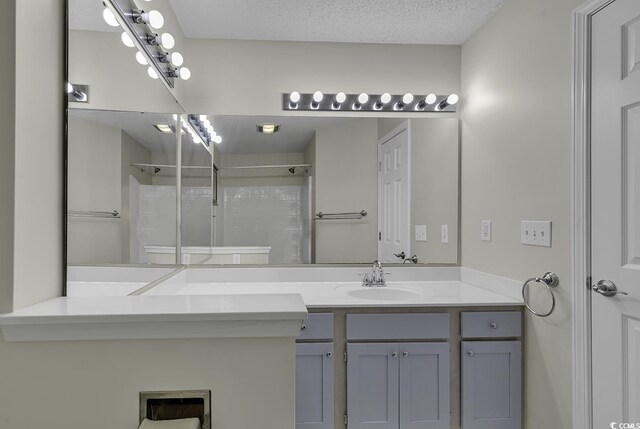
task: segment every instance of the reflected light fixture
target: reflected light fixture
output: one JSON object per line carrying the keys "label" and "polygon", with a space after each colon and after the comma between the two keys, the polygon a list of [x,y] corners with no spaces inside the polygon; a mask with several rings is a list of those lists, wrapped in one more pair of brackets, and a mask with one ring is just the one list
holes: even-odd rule
{"label": "reflected light fixture", "polygon": [[131,48],[135,47],[135,45],[133,41],[130,37],[126,32],[123,32],[121,35],[121,40],[124,45]]}
{"label": "reflected light fixture", "polygon": [[416,109],[423,109],[428,105],[433,105],[437,99],[436,95],[432,93],[430,93],[422,100],[416,105]]}
{"label": "reflected light fixture", "polygon": [[136,54],[136,60],[139,64],[144,65],[148,65],[148,63],[146,59],[143,54],[139,51]]}
{"label": "reflected light fixture", "polygon": [[159,77],[159,76],[156,71],[153,67],[148,67],[147,72],[148,75],[153,79],[158,79]]}
{"label": "reflected light fixture", "polygon": [[114,27],[118,27],[120,25],[112,11],[106,8],[103,11],[103,18],[106,23],[110,26]]}
{"label": "reflected light fixture", "polygon": [[290,101],[289,105],[291,109],[297,109],[299,101],[300,101],[301,97],[300,93],[296,91],[294,91],[289,95],[289,99]]}
{"label": "reflected light fixture", "polygon": [[132,14],[134,21],[139,24],[147,24],[151,27],[156,30],[161,29],[164,25],[164,18],[162,14],[156,10],[152,10],[148,12],[140,11]]}
{"label": "reflected light fixture", "polygon": [[381,94],[351,93],[340,92],[336,93],[324,93],[320,91],[301,93],[296,91],[281,94],[283,111],[291,110],[304,111],[340,111],[385,112],[411,112],[418,113],[441,112],[455,112],[456,108],[452,106],[458,102],[457,94],[443,95],[438,95],[431,93],[416,95],[410,92],[403,94],[393,94],[386,92]]}
{"label": "reflected light fixture", "polygon": [[88,85],[80,85],[68,83],[66,85],[67,101],[72,102],[77,102],[88,103]]}
{"label": "reflected light fixture", "polygon": [[170,134],[173,133],[173,129],[167,124],[154,124],[154,127],[159,131],[166,134]]}
{"label": "reflected light fixture", "polygon": [[313,93],[311,107],[313,109],[318,109],[320,104],[319,103],[323,100],[324,96],[324,95],[321,91],[317,91]]}
{"label": "reflected light fixture", "polygon": [[280,124],[258,124],[256,127],[258,132],[267,135],[271,135],[279,131]]}

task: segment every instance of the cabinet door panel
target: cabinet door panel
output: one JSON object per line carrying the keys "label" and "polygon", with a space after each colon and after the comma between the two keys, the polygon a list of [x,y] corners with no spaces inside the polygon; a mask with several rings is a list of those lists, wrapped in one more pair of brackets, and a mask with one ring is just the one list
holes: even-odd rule
{"label": "cabinet door panel", "polygon": [[400,429],[446,429],[450,427],[450,394],[449,343],[400,343],[399,348],[400,361],[399,366],[399,376],[400,384],[399,388],[400,424]]}
{"label": "cabinet door panel", "polygon": [[494,342],[488,341],[472,342],[464,341],[462,345],[462,421],[464,429],[519,429],[521,425],[521,341],[500,341]]}
{"label": "cabinet door panel", "polygon": [[348,343],[347,386],[348,429],[398,429],[398,345],[377,343],[371,344],[356,344]]}
{"label": "cabinet door panel", "polygon": [[333,359],[333,343],[316,343],[312,344],[296,344],[296,429],[333,429],[334,415],[334,382]]}

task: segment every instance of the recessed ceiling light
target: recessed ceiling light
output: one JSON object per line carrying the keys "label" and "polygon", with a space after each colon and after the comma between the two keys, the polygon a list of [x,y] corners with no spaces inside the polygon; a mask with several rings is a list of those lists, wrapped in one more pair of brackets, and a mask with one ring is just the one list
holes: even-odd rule
{"label": "recessed ceiling light", "polygon": [[272,124],[258,124],[257,127],[257,131],[260,133],[268,135],[273,134],[279,131],[279,129],[280,125]]}
{"label": "recessed ceiling light", "polygon": [[154,124],[154,127],[160,132],[169,134],[174,132],[172,128],[169,125],[165,124]]}

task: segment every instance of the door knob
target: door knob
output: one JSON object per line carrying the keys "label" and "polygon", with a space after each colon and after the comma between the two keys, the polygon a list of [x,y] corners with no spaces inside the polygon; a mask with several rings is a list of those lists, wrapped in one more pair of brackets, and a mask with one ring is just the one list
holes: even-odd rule
{"label": "door knob", "polygon": [[404,251],[400,252],[402,253],[394,253],[394,257],[395,256],[403,260],[405,259],[406,255]]}
{"label": "door knob", "polygon": [[407,351],[403,352],[403,357],[406,358],[409,356],[409,352],[405,352]]}
{"label": "door knob", "polygon": [[616,285],[612,281],[608,280],[600,280],[597,284],[592,287],[592,290],[606,297],[613,297],[617,295],[617,294],[628,295],[628,293],[618,290]]}
{"label": "door knob", "polygon": [[475,356],[475,352],[471,351],[473,350],[469,350],[468,349],[467,354],[469,357],[473,357]]}
{"label": "door knob", "polygon": [[392,352],[391,356],[395,359],[396,358],[398,358],[398,353],[396,352]]}
{"label": "door knob", "polygon": [[327,352],[326,355],[327,358],[331,358],[333,357],[333,353],[331,352]]}

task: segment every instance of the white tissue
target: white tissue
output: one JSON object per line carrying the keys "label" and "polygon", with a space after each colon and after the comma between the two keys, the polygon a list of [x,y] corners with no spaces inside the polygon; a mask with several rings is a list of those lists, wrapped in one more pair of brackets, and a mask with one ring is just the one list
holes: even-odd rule
{"label": "white tissue", "polygon": [[146,419],[143,421],[139,427],[139,429],[201,429],[200,420],[197,418],[189,418],[187,419],[170,420],[158,421],[153,421]]}

